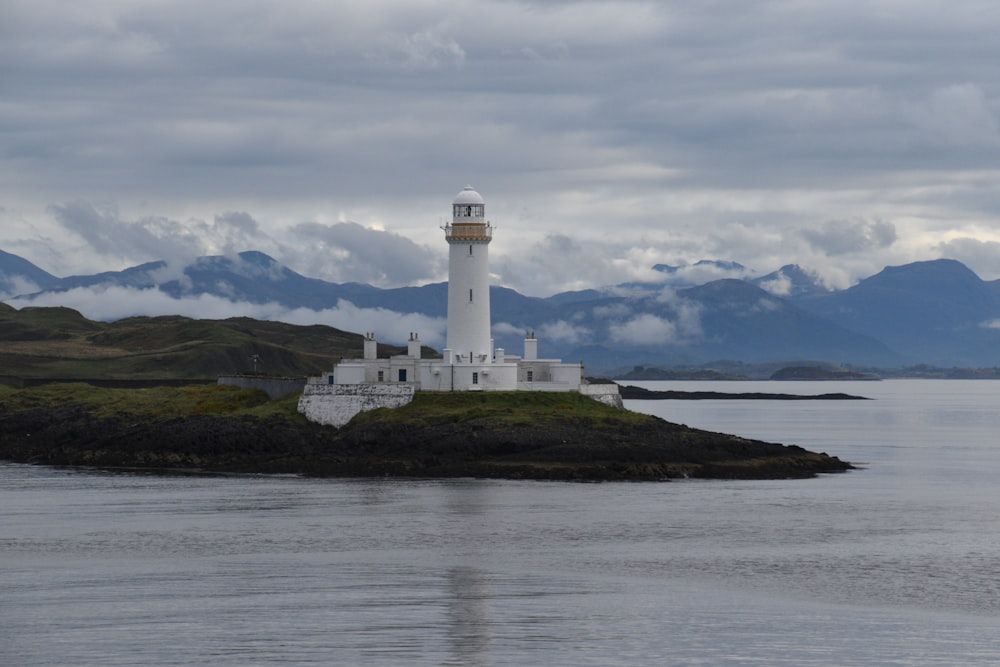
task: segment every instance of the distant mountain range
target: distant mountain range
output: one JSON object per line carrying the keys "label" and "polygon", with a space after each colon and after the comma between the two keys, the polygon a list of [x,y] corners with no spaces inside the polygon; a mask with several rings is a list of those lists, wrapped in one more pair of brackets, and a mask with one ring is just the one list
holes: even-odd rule
{"label": "distant mountain range", "polygon": [[[940,260],[890,267],[843,291],[828,291],[811,272],[793,264],[757,278],[738,263],[706,261],[687,267],[654,266],[667,276],[667,283],[633,283],[606,288],[562,293],[545,298],[530,297],[503,287],[490,288],[496,346],[520,354],[524,332],[536,331],[541,355],[584,361],[588,369],[607,370],[641,365],[676,366],[731,360],[747,362],[816,360],[859,366],[892,367],[913,364],[992,367],[1000,365],[1000,281],[985,282],[957,260]],[[0,251],[0,298],[14,299],[19,307],[45,293],[50,304],[68,290],[116,287],[160,291],[178,300],[209,295],[237,302],[319,310],[347,301],[362,309],[376,308],[446,319],[447,283],[388,289],[357,283],[333,283],[302,276],[260,252],[245,252],[233,257],[202,257],[177,270],[160,261],[118,271],[85,276],[54,277],[22,258]],[[737,276],[692,285],[687,280],[712,273]]]}

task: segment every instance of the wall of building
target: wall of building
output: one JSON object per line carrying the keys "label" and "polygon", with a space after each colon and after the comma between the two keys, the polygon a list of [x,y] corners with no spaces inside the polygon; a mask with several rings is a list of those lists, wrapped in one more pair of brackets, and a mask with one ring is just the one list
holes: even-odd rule
{"label": "wall of building", "polygon": [[[582,381],[582,366],[577,363],[563,363],[558,360],[545,359],[541,360],[522,360],[518,365],[517,381],[519,390],[536,390],[557,391],[576,390]],[[537,385],[534,389],[529,385]]]}
{"label": "wall of building", "polygon": [[388,408],[402,407],[412,401],[415,392],[413,384],[316,384],[310,383],[306,385],[298,405],[298,411],[307,417],[310,421],[339,428],[347,423],[360,412],[383,407]]}

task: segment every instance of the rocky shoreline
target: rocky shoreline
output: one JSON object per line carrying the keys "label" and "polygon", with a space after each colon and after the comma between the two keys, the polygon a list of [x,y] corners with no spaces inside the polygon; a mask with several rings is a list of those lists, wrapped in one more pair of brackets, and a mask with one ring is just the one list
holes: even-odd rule
{"label": "rocky shoreline", "polygon": [[378,419],[357,420],[339,430],[280,417],[197,415],[155,421],[127,414],[99,418],[83,406],[67,405],[0,413],[0,459],[36,464],[194,472],[288,474],[336,477],[382,476],[431,478],[466,477],[592,481],[658,481],[682,478],[727,479],[801,478],[853,469],[851,465],[837,458],[803,449],[699,430],[657,419],[632,420],[570,416],[518,423],[489,416],[456,419],[427,423],[418,420]]}

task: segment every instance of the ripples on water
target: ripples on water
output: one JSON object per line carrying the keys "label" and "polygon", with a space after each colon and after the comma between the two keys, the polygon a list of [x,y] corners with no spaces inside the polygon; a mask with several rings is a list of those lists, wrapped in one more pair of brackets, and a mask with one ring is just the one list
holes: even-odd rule
{"label": "ripples on water", "polygon": [[[697,426],[797,444],[865,463],[865,470],[811,480],[648,484],[567,484],[485,481],[308,480],[284,477],[157,477],[0,464],[0,665],[356,664],[548,665],[1000,665],[1000,496],[996,490],[999,383],[875,383],[780,385],[781,390],[809,393],[832,391],[877,395],[878,401],[803,404],[753,401],[631,402],[631,407]],[[725,386],[711,389],[775,391],[774,384]]]}

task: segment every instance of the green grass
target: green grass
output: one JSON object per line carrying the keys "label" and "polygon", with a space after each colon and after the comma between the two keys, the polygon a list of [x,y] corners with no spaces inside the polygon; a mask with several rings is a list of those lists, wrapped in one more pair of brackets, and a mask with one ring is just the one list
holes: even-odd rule
{"label": "green grass", "polygon": [[[19,390],[0,385],[0,409],[14,411],[65,406],[82,406],[97,417],[129,415],[156,421],[196,415],[248,415],[263,418],[278,417],[302,424],[308,422],[297,410],[299,393],[272,401],[263,391],[224,385],[192,385],[180,387],[163,386],[135,389],[103,388],[81,383],[56,383]],[[494,425],[541,425],[547,421],[567,418],[587,420],[596,426],[648,423],[652,418],[643,414],[613,408],[573,392],[418,392],[411,404],[395,409],[381,409],[363,413],[354,418],[361,423],[376,421],[404,424],[411,427],[432,426],[439,424],[487,421]]]}
{"label": "green grass", "polygon": [[264,391],[217,385],[194,385],[182,387],[156,387],[136,389],[102,388],[82,383],[57,383],[37,387],[14,390],[7,388],[0,392],[0,400],[7,411],[22,411],[37,408],[54,408],[62,406],[82,406],[99,418],[126,414],[159,420],[202,414],[226,415],[253,414],[260,416],[288,413],[289,406],[284,401],[271,401]]}
{"label": "green grass", "polygon": [[416,426],[482,420],[498,424],[537,424],[560,418],[587,419],[595,423],[618,423],[641,424],[653,421],[648,415],[613,408],[574,392],[418,392],[410,404],[394,409],[380,409],[358,415],[355,419],[360,423],[371,420],[405,423]]}
{"label": "green grass", "polygon": [[240,409],[238,414],[245,414],[257,417],[263,419],[271,417],[280,417],[296,423],[304,424],[309,423],[305,416],[298,412],[298,401],[302,393],[298,392],[291,395],[277,399],[272,400],[247,408]]}

